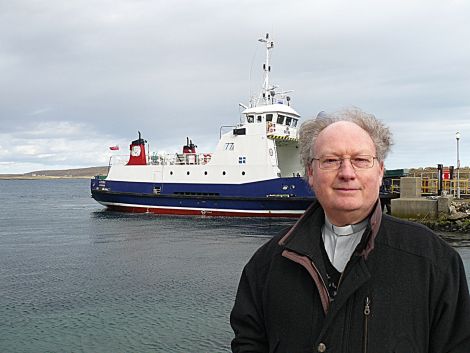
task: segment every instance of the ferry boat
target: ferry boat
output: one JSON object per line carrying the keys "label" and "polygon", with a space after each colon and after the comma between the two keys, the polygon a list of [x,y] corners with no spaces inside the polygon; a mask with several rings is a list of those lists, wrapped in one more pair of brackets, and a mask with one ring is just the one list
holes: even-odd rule
{"label": "ferry boat", "polygon": [[111,156],[108,174],[105,178],[97,176],[91,180],[91,194],[94,199],[111,210],[146,213],[188,215],[251,217],[299,217],[315,198],[303,176],[303,169],[300,163],[298,144],[298,131],[300,115],[290,106],[289,91],[279,91],[278,86],[270,84],[270,53],[275,45],[267,33],[264,38],[259,39],[266,47],[266,59],[263,65],[264,79],[260,94],[251,98],[248,106],[240,104],[243,109],[239,123],[223,133],[221,128],[219,142],[213,152],[199,152],[196,145],[188,137],[180,153],[166,154],[150,153],[147,149],[147,141],[140,136],[130,144],[129,158],[124,160]]}

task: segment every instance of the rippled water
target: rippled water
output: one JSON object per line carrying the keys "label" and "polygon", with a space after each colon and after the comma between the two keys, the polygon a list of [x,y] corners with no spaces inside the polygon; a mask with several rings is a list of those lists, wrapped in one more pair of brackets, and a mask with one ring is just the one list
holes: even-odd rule
{"label": "rippled water", "polygon": [[[0,183],[0,352],[229,352],[229,345],[232,335],[228,320],[241,269],[253,252],[272,235],[292,222],[249,219],[207,218],[193,218],[112,213],[106,211],[89,197],[88,180],[7,180]],[[470,274],[470,248],[460,247],[460,251]]]}

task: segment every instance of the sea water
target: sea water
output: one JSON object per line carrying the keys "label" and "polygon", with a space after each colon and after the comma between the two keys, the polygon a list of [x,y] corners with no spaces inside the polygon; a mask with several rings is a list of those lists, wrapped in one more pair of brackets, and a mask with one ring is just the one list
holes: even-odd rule
{"label": "sea water", "polygon": [[[230,342],[233,334],[229,325],[229,316],[242,268],[256,249],[283,228],[291,224],[292,220],[274,220],[161,216],[149,214],[129,214],[108,212],[90,197],[88,180],[0,180],[0,352],[142,352],[229,352]],[[470,247],[457,247],[460,252],[470,275]]]}

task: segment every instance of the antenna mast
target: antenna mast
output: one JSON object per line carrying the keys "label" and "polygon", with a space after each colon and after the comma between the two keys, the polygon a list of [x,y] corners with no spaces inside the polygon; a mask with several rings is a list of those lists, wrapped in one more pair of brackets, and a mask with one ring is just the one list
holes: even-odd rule
{"label": "antenna mast", "polygon": [[269,33],[266,33],[265,38],[258,39],[259,42],[266,43],[266,60],[263,66],[264,76],[264,80],[260,96],[258,100],[259,104],[262,100],[266,104],[271,104],[270,100],[271,92],[275,87],[270,87],[269,82],[269,74],[271,70],[270,63],[270,51],[274,46],[274,42],[269,40]]}

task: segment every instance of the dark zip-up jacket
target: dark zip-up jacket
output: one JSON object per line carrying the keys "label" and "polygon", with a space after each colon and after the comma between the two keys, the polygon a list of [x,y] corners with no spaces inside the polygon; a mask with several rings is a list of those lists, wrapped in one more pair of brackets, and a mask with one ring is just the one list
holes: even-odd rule
{"label": "dark zip-up jacket", "polygon": [[325,284],[327,280],[321,249],[321,228],[324,222],[324,214],[320,204],[314,203],[290,230],[273,238],[259,249],[244,268],[231,316],[231,324],[235,334],[232,344],[232,351],[237,353],[252,352],[301,353],[305,352],[372,353],[470,353],[470,299],[463,265],[458,253],[426,227],[382,214],[379,203],[371,216],[362,241],[351,258],[341,277],[336,298],[331,301]]}

